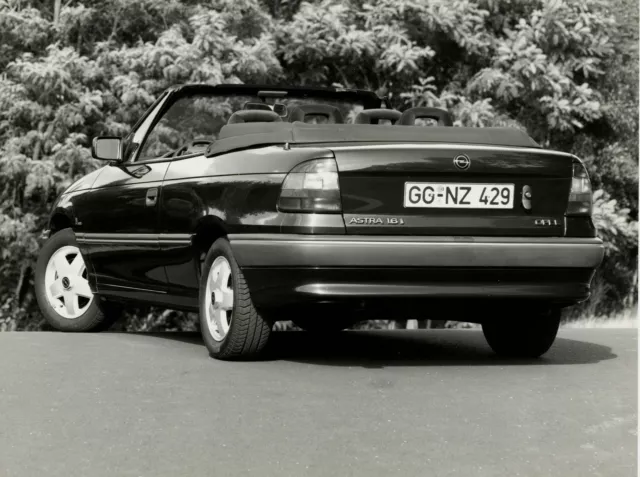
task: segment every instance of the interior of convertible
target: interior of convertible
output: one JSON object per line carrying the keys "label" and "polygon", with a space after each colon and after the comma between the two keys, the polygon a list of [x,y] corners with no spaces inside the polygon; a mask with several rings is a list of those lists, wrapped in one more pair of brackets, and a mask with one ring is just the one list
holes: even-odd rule
{"label": "interior of convertible", "polygon": [[151,129],[141,148],[137,160],[143,160],[164,157],[176,157],[204,152],[210,145],[221,137],[226,137],[232,130],[234,135],[241,134],[243,130],[235,125],[251,123],[255,127],[256,123],[296,123],[338,125],[345,124],[391,126],[453,126],[452,119],[448,112],[439,109],[414,107],[401,112],[393,109],[364,109],[362,104],[308,97],[301,98],[289,97],[224,96],[209,94],[194,94],[179,98],[170,105]]}

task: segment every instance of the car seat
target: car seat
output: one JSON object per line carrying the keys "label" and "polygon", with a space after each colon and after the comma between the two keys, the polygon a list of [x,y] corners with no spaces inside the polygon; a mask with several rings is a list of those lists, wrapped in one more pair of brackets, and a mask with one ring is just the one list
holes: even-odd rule
{"label": "car seat", "polygon": [[390,109],[365,109],[359,113],[355,118],[354,123],[357,124],[379,124],[380,120],[389,120],[392,124],[396,124],[402,115],[399,111]]}
{"label": "car seat", "polygon": [[232,114],[226,124],[233,124],[257,122],[281,122],[282,120],[278,114],[272,111],[260,110],[240,110]]}
{"label": "car seat", "polygon": [[397,124],[402,125],[415,125],[415,119],[424,118],[437,120],[438,126],[453,126],[453,120],[451,114],[447,111],[439,108],[421,107],[414,107],[403,112]]}
{"label": "car seat", "polygon": [[333,106],[321,104],[305,104],[301,105],[298,105],[291,110],[289,117],[290,122],[298,121],[305,122],[306,116],[321,116],[327,119],[327,123],[336,124],[340,124],[344,123],[342,114],[338,108]]}
{"label": "car seat", "polygon": [[269,105],[264,103],[254,102],[246,101],[248,102],[245,102],[242,109],[245,110],[257,110],[272,111],[272,109]]}

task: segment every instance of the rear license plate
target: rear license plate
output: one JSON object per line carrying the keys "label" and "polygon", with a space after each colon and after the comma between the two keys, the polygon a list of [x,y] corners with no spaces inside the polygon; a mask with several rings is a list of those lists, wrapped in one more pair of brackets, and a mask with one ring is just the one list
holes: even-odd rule
{"label": "rear license plate", "polygon": [[430,183],[406,182],[404,190],[404,208],[450,208],[483,209],[513,209],[514,197],[514,184],[498,184]]}

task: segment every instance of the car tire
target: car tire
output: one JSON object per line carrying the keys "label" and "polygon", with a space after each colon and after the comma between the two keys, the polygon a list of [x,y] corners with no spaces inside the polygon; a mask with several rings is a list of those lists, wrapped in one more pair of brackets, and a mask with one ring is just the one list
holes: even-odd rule
{"label": "car tire", "polygon": [[519,312],[517,316],[513,316],[509,318],[501,317],[482,323],[483,334],[493,351],[500,356],[516,358],[538,358],[548,351],[556,338],[560,323],[561,309],[552,308],[542,311]]}
{"label": "car tire", "polygon": [[39,253],[35,271],[35,294],[39,307],[47,322],[55,329],[68,332],[104,331],[111,327],[121,314],[121,309],[118,305],[100,300],[99,296],[92,293],[89,287],[86,265],[79,249],[72,229],[66,228],[55,233],[46,241]]}
{"label": "car tire", "polygon": [[200,325],[202,337],[211,357],[222,360],[247,360],[259,358],[267,343],[271,332],[272,324],[256,310],[242,272],[234,258],[230,244],[224,237],[214,242],[206,256],[202,268],[199,293]]}

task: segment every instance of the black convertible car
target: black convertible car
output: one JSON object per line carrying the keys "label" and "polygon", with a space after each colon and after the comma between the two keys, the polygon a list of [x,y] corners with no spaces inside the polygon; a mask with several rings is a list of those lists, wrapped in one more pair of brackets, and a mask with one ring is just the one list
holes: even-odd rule
{"label": "black convertible car", "polygon": [[403,112],[385,108],[384,99],[367,90],[243,85],[185,85],[169,89],[152,105],[126,138],[100,137],[93,139],[92,156],[110,163],[72,184],[55,202],[36,270],[36,293],[42,311],[51,326],[68,332],[107,329],[126,301],[199,312],[202,335],[211,356],[222,359],[255,358],[265,347],[275,320],[292,320],[305,330],[344,330],[359,320],[425,318],[478,322],[495,353],[536,358],[547,351],[556,337],[561,309],[589,298],[592,275],[604,256],[592,219],[592,189],[584,165],[573,155],[544,149],[518,129],[454,127],[449,112],[432,108],[410,108]]}

